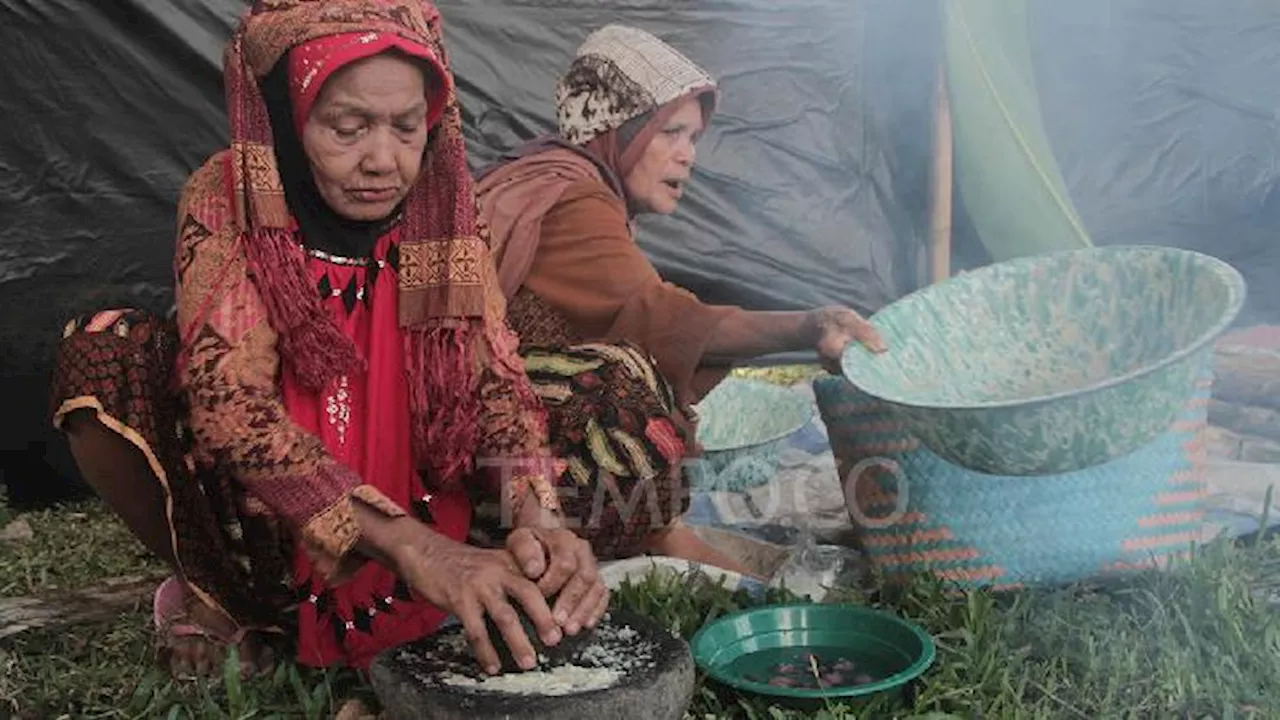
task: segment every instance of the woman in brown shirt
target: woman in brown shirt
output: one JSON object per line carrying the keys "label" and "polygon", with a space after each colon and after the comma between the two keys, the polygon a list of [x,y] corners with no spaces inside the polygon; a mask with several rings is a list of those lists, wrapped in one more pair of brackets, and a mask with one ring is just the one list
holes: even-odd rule
{"label": "woman in brown shirt", "polygon": [[549,411],[553,446],[581,487],[619,488],[612,505],[597,498],[562,498],[567,514],[585,521],[584,533],[602,557],[617,556],[624,547],[604,547],[596,538],[600,527],[622,524],[631,531],[609,535],[634,540],[640,548],[744,571],[736,563],[711,550],[677,520],[687,508],[688,486],[683,462],[697,455],[692,405],[724,377],[735,361],[778,352],[816,348],[826,368],[835,370],[843,347],[856,340],[879,352],[884,346],[872,326],[855,312],[841,306],[802,312],[753,312],[736,307],[705,304],[688,291],[663,280],[635,242],[631,221],[640,213],[673,214],[691,176],[696,144],[715,108],[717,88],[708,74],[658,38],[634,28],[611,25],[589,35],[556,89],[560,136],[535,140],[480,174],[477,190],[481,218],[488,227],[500,281],[530,374]]}

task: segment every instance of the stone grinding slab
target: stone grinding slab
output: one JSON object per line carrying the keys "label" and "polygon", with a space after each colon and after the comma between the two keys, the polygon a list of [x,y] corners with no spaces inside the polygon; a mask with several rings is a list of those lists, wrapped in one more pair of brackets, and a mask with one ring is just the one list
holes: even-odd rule
{"label": "stone grinding slab", "polygon": [[526,673],[515,672],[492,677],[485,675],[475,661],[459,625],[447,628],[428,638],[384,652],[371,664],[370,679],[388,720],[478,718],[484,720],[501,718],[583,720],[679,720],[690,704],[695,686],[695,667],[688,643],[654,621],[632,613],[612,611],[598,626],[591,642],[568,658],[565,664],[546,663]]}

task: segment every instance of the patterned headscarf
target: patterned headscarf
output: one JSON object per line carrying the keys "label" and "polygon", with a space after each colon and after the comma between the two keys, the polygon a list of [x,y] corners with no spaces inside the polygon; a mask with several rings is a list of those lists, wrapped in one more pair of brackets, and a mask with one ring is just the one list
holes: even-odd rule
{"label": "patterned headscarf", "polygon": [[717,103],[717,86],[706,72],[655,36],[634,28],[610,24],[589,34],[556,87],[559,136],[535,138],[477,174],[484,215],[492,231],[492,246],[503,292],[511,299],[523,284],[533,264],[539,246],[542,218],[570,183],[582,178],[601,177],[622,200],[628,201],[624,179],[643,155],[652,138],[687,97],[698,97],[702,103],[704,123],[709,122]]}
{"label": "patterned headscarf", "polygon": [[717,103],[717,86],[709,74],[682,54],[655,36],[640,29],[618,25],[609,25],[592,32],[577,50],[575,59],[558,83],[555,95],[560,136],[571,144],[588,149],[610,166],[620,180],[624,179],[642,155],[652,137],[686,97],[698,97],[702,103],[704,124],[709,122]]}
{"label": "patterned headscarf", "polygon": [[418,42],[393,34],[374,32],[352,32],[316,38],[291,49],[288,54],[288,78],[290,102],[294,115],[295,131],[301,138],[308,117],[327,79],[340,69],[359,60],[393,50],[425,62],[431,71],[426,80],[428,96],[427,127],[434,127],[442,115],[452,89],[452,81],[447,71],[430,48]]}
{"label": "patterned headscarf", "polygon": [[[257,286],[279,338],[279,353],[303,385],[318,391],[343,374],[360,371],[364,365],[355,348],[324,311],[307,273],[304,252],[296,240],[297,220],[291,213],[273,146],[272,125],[260,86],[281,63],[296,62],[295,72],[304,74],[346,42],[366,43],[401,49],[426,60],[440,72],[434,126],[431,131],[419,179],[407,196],[399,225],[399,324],[404,331],[413,417],[415,454],[446,482],[468,469],[477,440],[480,400],[476,377],[486,367],[524,392],[523,367],[514,353],[517,342],[505,322],[504,307],[485,290],[496,282],[475,212],[472,182],[468,171],[460,117],[437,9],[425,0],[257,0],[227,49],[225,79],[231,136],[232,184],[238,223]],[[324,69],[294,96],[294,103],[314,102]],[[309,50],[293,57],[291,51],[304,45]],[[308,44],[323,37],[325,44]]]}

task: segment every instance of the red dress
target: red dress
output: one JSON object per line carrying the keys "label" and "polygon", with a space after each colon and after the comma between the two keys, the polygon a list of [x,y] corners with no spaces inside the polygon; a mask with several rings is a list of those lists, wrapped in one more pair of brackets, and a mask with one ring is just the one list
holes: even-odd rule
{"label": "red dress", "polygon": [[[312,252],[307,265],[326,309],[367,360],[368,370],[365,376],[342,378],[320,397],[303,389],[285,372],[283,388],[284,404],[295,423],[320,437],[332,456],[435,530],[458,541],[465,541],[472,518],[469,501],[461,487],[440,493],[426,488],[414,467],[410,451],[410,414],[402,338],[397,316],[396,231],[379,239],[369,259],[345,259]],[[364,669],[381,650],[426,636],[438,627],[446,613],[418,598],[390,570],[375,562],[367,562],[351,579],[333,588],[314,575],[307,555],[300,547],[295,557],[294,581],[298,592],[298,662],[316,667],[343,664]]]}

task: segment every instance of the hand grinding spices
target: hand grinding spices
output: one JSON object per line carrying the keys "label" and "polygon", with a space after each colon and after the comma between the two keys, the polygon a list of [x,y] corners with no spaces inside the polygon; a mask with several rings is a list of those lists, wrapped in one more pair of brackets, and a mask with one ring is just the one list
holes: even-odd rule
{"label": "hand grinding spices", "polygon": [[529,671],[515,671],[489,677],[480,670],[465,639],[458,628],[451,629],[448,636],[439,638],[433,655],[429,657],[403,649],[397,660],[407,666],[420,682],[430,685],[441,685],[483,693],[554,696],[575,694],[612,687],[629,675],[657,667],[655,653],[657,646],[628,625],[616,622],[611,615],[606,615],[598,626],[591,642],[554,665],[548,665],[546,655],[539,655],[539,667]]}

